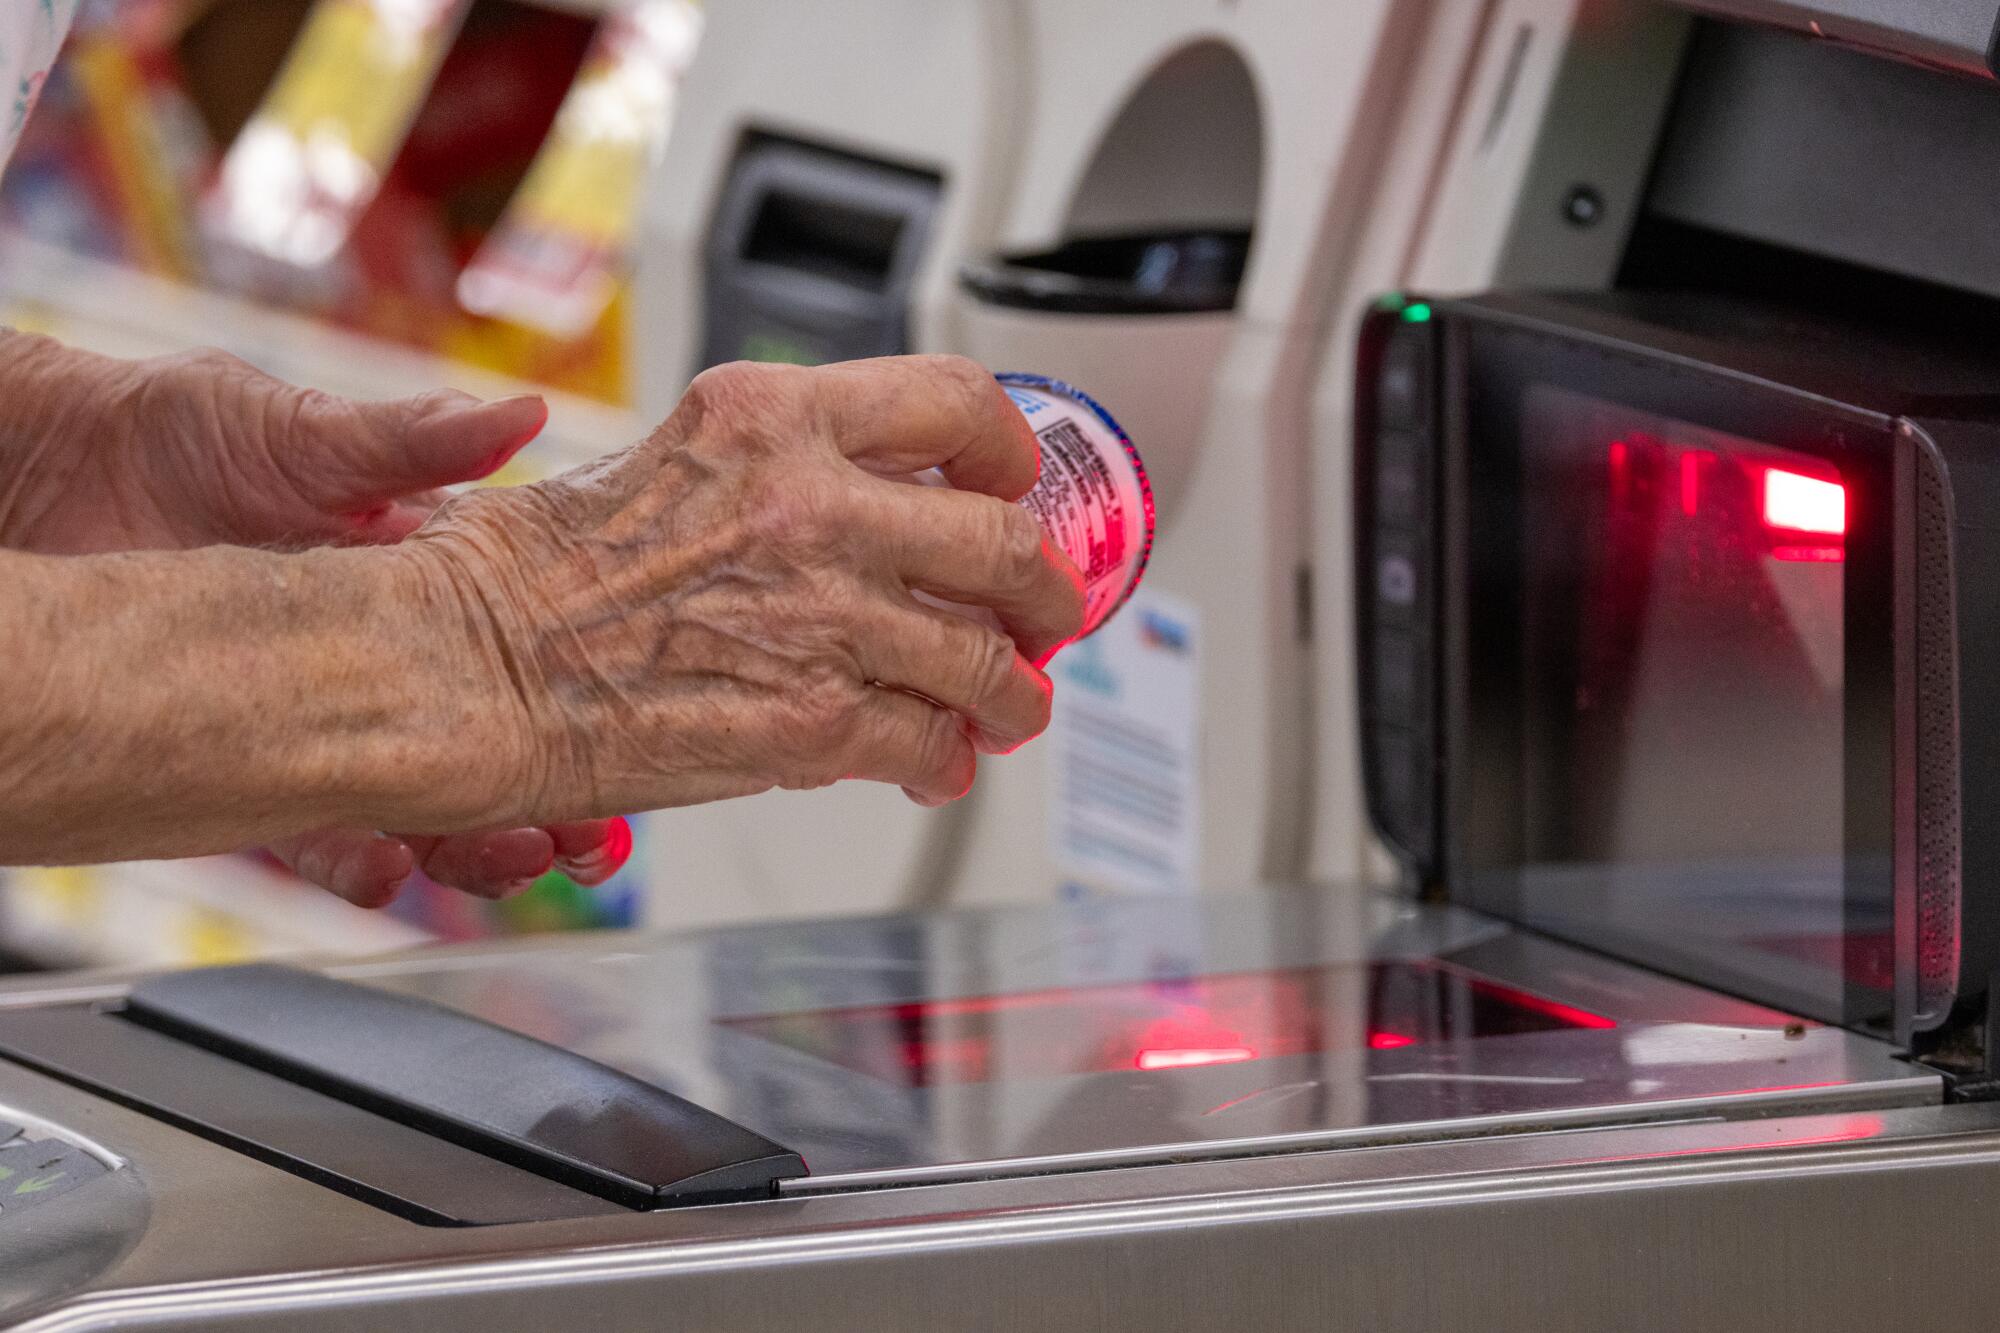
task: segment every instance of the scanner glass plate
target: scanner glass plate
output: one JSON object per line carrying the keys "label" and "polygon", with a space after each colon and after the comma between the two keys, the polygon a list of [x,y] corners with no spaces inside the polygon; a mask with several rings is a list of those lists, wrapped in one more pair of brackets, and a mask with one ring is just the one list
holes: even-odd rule
{"label": "scanner glass plate", "polygon": [[[892,1083],[914,1086],[1131,1070],[1150,1071],[1235,1063],[1361,1047],[1375,1050],[1528,1033],[1617,1026],[1608,1017],[1495,982],[1437,959],[1399,959],[875,1005],[865,1005],[723,1019],[727,1025]],[[1348,1021],[1358,1007],[1362,1022]]]}
{"label": "scanner glass plate", "polygon": [[1866,1107],[1936,1101],[1937,1080],[1895,1059],[1888,1045],[1679,983],[1464,912],[1344,891],[1089,900],[1050,907],[747,927],[673,938],[607,937],[341,965],[335,975],[429,998],[567,1047],[665,1087],[801,1153],[812,1172],[792,1192],[1477,1133],[1812,1106]]}

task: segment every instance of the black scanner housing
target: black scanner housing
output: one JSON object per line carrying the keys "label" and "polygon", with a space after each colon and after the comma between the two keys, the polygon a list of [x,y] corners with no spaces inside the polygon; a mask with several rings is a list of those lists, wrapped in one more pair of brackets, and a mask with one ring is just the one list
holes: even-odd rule
{"label": "black scanner housing", "polygon": [[1971,348],[1892,337],[1771,306],[1685,294],[1491,294],[1462,300],[1386,299],[1367,317],[1360,341],[1354,448],[1360,726],[1370,814],[1376,831],[1428,891],[1540,926],[1507,887],[1523,856],[1513,754],[1522,720],[1507,661],[1476,658],[1518,612],[1519,557],[1504,538],[1521,505],[1500,458],[1524,382],[1548,383],[1838,460],[1850,497],[1845,603],[1849,740],[1841,780],[1845,803],[1845,891],[1855,902],[1874,896],[1894,918],[1894,986],[1849,980],[1838,1002],[1820,1012],[1776,983],[1705,957],[1685,941],[1623,938],[1611,951],[1812,1016],[1894,1036],[1979,1079],[1989,1072],[1986,1013],[2000,959],[2000,367]]}

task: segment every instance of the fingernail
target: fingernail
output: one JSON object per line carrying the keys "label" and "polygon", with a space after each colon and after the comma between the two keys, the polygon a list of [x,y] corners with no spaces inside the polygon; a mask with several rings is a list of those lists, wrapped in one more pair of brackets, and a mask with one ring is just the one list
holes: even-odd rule
{"label": "fingernail", "polygon": [[535,393],[513,395],[480,404],[477,410],[496,418],[520,418],[519,443],[525,443],[541,431],[549,418],[547,402]]}
{"label": "fingernail", "polygon": [[515,897],[529,889],[535,881],[531,879],[518,879],[501,885],[494,895],[495,899],[503,899]]}
{"label": "fingernail", "polygon": [[504,885],[516,883],[530,883],[557,866],[552,848],[545,849],[542,856],[535,859],[533,872],[518,880],[500,879],[505,869],[519,869],[521,861],[518,855],[498,847],[481,848],[475,863],[475,874],[486,882]]}
{"label": "fingernail", "polygon": [[365,849],[358,849],[342,859],[333,869],[330,885],[339,896],[358,905],[370,907],[383,905],[393,898],[401,883],[401,878],[386,879],[369,867],[370,858]]}
{"label": "fingernail", "polygon": [[477,476],[488,476],[543,431],[548,419],[547,404],[538,394],[514,394],[488,402],[458,393],[451,402],[433,406],[422,421],[456,431],[472,424],[481,433],[504,432],[505,444],[483,462]]}
{"label": "fingernail", "polygon": [[596,887],[611,878],[628,860],[633,847],[633,836],[629,823],[621,818],[614,821],[603,844],[580,856],[559,861],[559,866],[568,877],[583,887]]}
{"label": "fingernail", "polygon": [[485,460],[475,479],[489,477],[506,465],[519,451],[538,436],[546,425],[548,414],[546,403],[536,395],[518,395],[482,405],[480,409],[499,419],[520,412],[520,404],[533,404],[535,411],[527,416],[508,438],[508,442]]}

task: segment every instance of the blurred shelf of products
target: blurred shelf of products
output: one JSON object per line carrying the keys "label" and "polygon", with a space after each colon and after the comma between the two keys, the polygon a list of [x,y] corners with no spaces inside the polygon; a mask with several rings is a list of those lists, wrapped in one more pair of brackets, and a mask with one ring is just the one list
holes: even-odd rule
{"label": "blurred shelf of products", "polygon": [[[447,384],[489,398],[532,389],[550,399],[550,427],[492,482],[534,481],[628,443],[644,431],[631,406],[628,265],[643,179],[664,144],[681,78],[699,43],[703,12],[694,0],[87,0],[0,187],[0,322],[131,357],[216,345],[288,380],[359,398],[397,397]],[[585,891],[553,871],[516,899],[489,905],[417,878],[384,913],[351,908],[254,853],[189,861],[0,872],[0,954],[41,965],[201,963],[297,951],[362,951],[523,931],[629,925],[638,916],[643,846],[619,878]]]}

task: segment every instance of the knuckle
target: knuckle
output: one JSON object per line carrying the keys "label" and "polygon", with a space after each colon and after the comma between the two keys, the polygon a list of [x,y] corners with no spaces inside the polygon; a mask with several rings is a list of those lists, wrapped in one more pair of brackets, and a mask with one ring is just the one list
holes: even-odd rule
{"label": "knuckle", "polygon": [[710,367],[700,372],[690,381],[680,400],[681,406],[698,410],[709,408],[733,398],[739,391],[746,371],[744,363],[734,362]]}
{"label": "knuckle", "polygon": [[806,396],[806,368],[750,362],[732,362],[705,370],[691,382],[674,414],[651,437],[669,450],[711,461],[796,455],[804,441],[811,437],[812,410]]}
{"label": "knuckle", "polygon": [[864,687],[843,673],[827,670],[811,673],[802,681],[794,695],[795,716],[804,744],[808,746],[824,745],[835,752],[844,752],[858,739],[861,692]]}
{"label": "knuckle", "polygon": [[939,378],[952,392],[959,408],[971,422],[983,423],[997,414],[1014,411],[1002,387],[986,367],[966,357],[953,355],[936,357]]}
{"label": "knuckle", "polygon": [[711,367],[696,375],[683,395],[681,402],[700,416],[741,411],[752,406],[763,406],[783,393],[786,386],[795,380],[797,368],[756,362],[736,361]]}
{"label": "knuckle", "polygon": [[970,740],[949,719],[941,718],[932,728],[932,747],[925,770],[935,783],[938,790],[950,799],[958,799],[971,787],[976,773],[976,756]]}
{"label": "knuckle", "polygon": [[[322,454],[340,466],[364,466],[370,447],[389,442],[386,433],[355,402],[315,389],[287,385],[263,397],[264,436],[267,440],[310,441],[316,454]],[[294,459],[296,463],[318,463],[320,458]]]}
{"label": "knuckle", "polygon": [[942,354],[929,357],[930,366],[939,379],[954,386],[967,396],[968,402],[989,403],[996,394],[998,386],[990,371],[978,362],[966,356],[955,354]]}
{"label": "knuckle", "polygon": [[1037,583],[1043,576],[1048,562],[1045,553],[1046,536],[1038,520],[1025,509],[1015,505],[1007,505],[998,522],[998,565],[1016,586]]}
{"label": "knuckle", "polygon": [[774,467],[763,470],[750,484],[745,520],[758,544],[784,554],[803,556],[819,552],[841,531],[844,507],[842,493],[835,486],[817,484]]}
{"label": "knuckle", "polygon": [[386,406],[393,408],[397,414],[411,421],[420,421],[433,415],[479,405],[479,400],[468,394],[452,388],[432,388],[407,397]]}
{"label": "knuckle", "polygon": [[213,348],[202,348],[163,357],[156,361],[157,373],[148,377],[152,388],[164,397],[158,405],[171,414],[219,409],[222,404],[238,404],[255,412],[281,383],[236,355]]}
{"label": "knuckle", "polygon": [[207,347],[170,355],[162,359],[162,364],[172,370],[186,374],[240,376],[261,374],[249,363],[236,355],[217,348]]}
{"label": "knuckle", "polygon": [[142,363],[136,385],[140,407],[148,414],[179,420],[213,406],[219,398],[241,393],[245,387],[268,379],[260,371],[234,355],[211,347],[158,356]]}
{"label": "knuckle", "polygon": [[967,666],[969,703],[973,708],[982,708],[999,700],[1005,693],[1013,678],[1015,654],[1013,641],[999,632],[978,628],[971,639]]}
{"label": "knuckle", "polygon": [[961,751],[969,748],[969,743],[953,717],[943,709],[933,708],[927,712],[915,741],[913,757],[920,772],[930,775],[949,776],[958,765]]}

